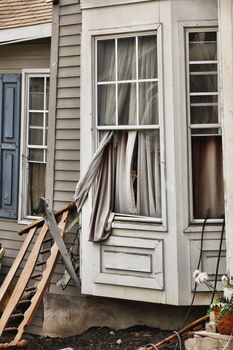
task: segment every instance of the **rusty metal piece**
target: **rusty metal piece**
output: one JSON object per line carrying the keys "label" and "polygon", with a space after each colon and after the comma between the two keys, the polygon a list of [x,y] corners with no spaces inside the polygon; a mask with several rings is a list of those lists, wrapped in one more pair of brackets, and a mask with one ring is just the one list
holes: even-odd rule
{"label": "rusty metal piece", "polygon": [[[144,348],[146,350],[162,349],[166,346],[170,346],[177,343],[177,333],[183,340],[188,338],[191,336],[190,332],[200,330],[205,328],[205,323],[209,318],[208,314],[192,322],[174,334],[171,335],[162,340],[155,344],[150,345],[145,347]],[[143,346],[142,347],[139,349],[143,349]]]}

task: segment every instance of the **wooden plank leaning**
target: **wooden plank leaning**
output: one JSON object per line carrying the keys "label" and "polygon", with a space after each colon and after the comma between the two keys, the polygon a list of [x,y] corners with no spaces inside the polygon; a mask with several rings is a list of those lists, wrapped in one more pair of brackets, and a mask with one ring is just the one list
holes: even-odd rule
{"label": "wooden plank leaning", "polygon": [[16,258],[13,263],[9,271],[0,288],[0,304],[3,299],[8,289],[11,284],[16,273],[25,255],[30,244],[31,243],[37,229],[37,227],[35,226],[30,229],[28,234],[21,247]]}

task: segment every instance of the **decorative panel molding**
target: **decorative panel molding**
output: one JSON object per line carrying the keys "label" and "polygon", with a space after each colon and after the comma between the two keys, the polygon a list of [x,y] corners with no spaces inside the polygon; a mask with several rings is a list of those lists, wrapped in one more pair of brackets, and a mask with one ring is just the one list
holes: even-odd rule
{"label": "decorative panel molding", "polygon": [[[206,272],[208,274],[210,281],[214,283],[217,264],[220,244],[220,240],[216,239],[205,239],[203,242],[202,256],[201,260],[201,264],[199,270]],[[201,244],[201,240],[190,240],[190,266],[191,270],[190,273],[192,279],[193,273],[197,268],[198,263],[200,254]],[[220,290],[222,289],[221,280],[221,276],[226,273],[226,244],[225,239],[222,243],[222,247],[220,259],[218,272],[218,276],[217,289]],[[206,286],[202,284],[198,286],[198,291],[206,291],[208,290]],[[194,283],[193,278],[192,281],[192,288],[194,288]]]}
{"label": "decorative panel molding", "polygon": [[113,284],[125,286],[145,288],[160,290],[164,289],[163,245],[163,240],[155,240],[120,237],[111,237],[107,243],[101,245],[100,254],[100,265],[99,272],[95,280],[95,283]]}

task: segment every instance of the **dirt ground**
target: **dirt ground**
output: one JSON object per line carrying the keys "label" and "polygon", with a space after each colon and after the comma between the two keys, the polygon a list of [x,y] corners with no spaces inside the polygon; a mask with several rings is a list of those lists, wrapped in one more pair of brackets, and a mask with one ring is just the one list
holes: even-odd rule
{"label": "dirt ground", "polygon": [[69,348],[76,350],[111,350],[109,349],[118,350],[135,350],[144,345],[155,343],[171,334],[171,331],[162,331],[158,329],[151,328],[144,326],[136,326],[127,329],[114,331],[107,327],[95,327],[91,328],[82,334],[81,335],[64,338],[32,337],[27,336],[25,337],[28,341],[28,345],[27,350],[59,350]]}

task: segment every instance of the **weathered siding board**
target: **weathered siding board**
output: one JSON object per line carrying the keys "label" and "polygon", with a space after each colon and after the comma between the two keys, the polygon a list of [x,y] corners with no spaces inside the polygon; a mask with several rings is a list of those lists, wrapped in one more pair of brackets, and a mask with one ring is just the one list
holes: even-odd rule
{"label": "weathered siding board", "polygon": [[56,184],[55,190],[59,191],[63,191],[64,189],[64,188],[68,191],[74,193],[75,189],[75,184],[73,182],[69,181],[57,181]]}
{"label": "weathered siding board", "polygon": [[[55,210],[61,208],[73,199],[75,189],[80,173],[80,82],[80,51],[81,15],[79,1],[75,0],[63,0],[59,2],[59,25],[57,71],[56,104],[55,146],[54,153],[54,179],[53,206]],[[56,287],[56,282],[62,278],[64,271],[64,267],[59,259],[59,263],[56,268],[49,289],[50,293],[64,294],[74,296],[80,295],[80,291],[70,282],[67,288],[63,291],[61,287]],[[69,234],[64,237],[68,248],[73,239],[73,235]]]}
{"label": "weathered siding board", "polygon": [[[58,59],[57,101],[56,126],[56,135],[55,156],[54,167],[55,171],[54,186],[54,207],[59,208],[64,202],[72,200],[76,184],[79,174],[79,141],[80,135],[79,131],[80,85],[80,44],[81,16],[79,4],[73,0],[60,3],[59,11],[59,36]],[[56,274],[53,281],[57,280]],[[57,290],[56,286],[54,289]]]}
{"label": "weathered siding board", "polygon": [[66,45],[68,46],[64,46],[59,49],[59,53],[60,57],[64,57],[69,56],[67,57],[74,56],[80,55],[80,46],[70,45],[71,46]]}
{"label": "weathered siding board", "polygon": [[[64,152],[60,150],[57,150],[56,153],[56,159],[59,160],[66,160],[66,158],[64,156]],[[80,156],[80,152],[77,150],[70,150],[70,154],[71,154],[73,159],[78,159]]]}
{"label": "weathered siding board", "polygon": [[67,77],[65,78],[60,78],[58,82],[58,88],[67,88],[80,87],[80,77]]}
{"label": "weathered siding board", "polygon": [[80,109],[78,108],[70,110],[67,110],[66,108],[66,112],[67,113],[63,114],[64,110],[63,108],[59,108],[61,109],[57,110],[57,117],[58,121],[60,119],[65,119],[63,120],[70,119],[76,119],[79,123],[79,119],[77,120],[80,116]]}
{"label": "weathered siding board", "polygon": [[80,120],[77,118],[79,118],[79,114],[78,112],[77,114],[75,110],[76,119],[74,121],[71,117],[69,120],[68,116],[65,121],[65,123],[64,124],[64,120],[58,119],[57,122],[57,129],[72,129],[70,128],[74,127],[79,130],[80,126]]}
{"label": "weathered siding board", "polygon": [[76,56],[62,57],[61,56],[59,63],[59,67],[78,66],[77,65],[77,64],[80,65],[80,56],[74,55]]}
{"label": "weathered siding board", "polygon": [[68,173],[65,171],[56,171],[55,176],[55,180],[58,181],[71,181],[71,182],[75,180],[73,179],[79,178],[80,174],[80,172],[78,171],[73,171]]}
{"label": "weathered siding board", "polygon": [[62,67],[64,68],[60,68],[58,72],[58,78],[76,77],[80,77],[80,67],[76,67],[75,71],[74,68],[75,67],[64,67],[66,68]]}
{"label": "weathered siding board", "polygon": [[[67,129],[59,129],[61,130],[57,130],[57,139],[62,140],[68,140],[72,139],[77,140],[75,139],[80,139],[80,132],[79,130]],[[71,159],[73,160],[72,156]]]}
{"label": "weathered siding board", "polygon": [[60,35],[63,36],[74,34],[77,34],[81,33],[81,24],[79,25],[73,24],[69,26],[66,26],[60,27]]}
{"label": "weathered siding board", "polygon": [[80,100],[79,98],[73,99],[75,98],[61,98],[58,100],[57,107],[58,108],[68,108],[66,109],[75,108],[80,108]]}
{"label": "weathered siding board", "polygon": [[[58,140],[56,143],[56,149],[59,150],[70,151],[68,150],[78,149],[79,151],[80,147],[80,141],[78,140],[64,140],[66,141],[62,140],[63,141],[59,140]],[[74,162],[76,161],[72,159],[73,163]]]}
{"label": "weathered siding board", "polygon": [[[67,160],[63,161],[57,160],[55,164],[55,170],[72,171],[76,171],[80,170],[79,166],[79,162],[75,162],[72,160]],[[75,178],[74,180],[75,184],[77,181]],[[55,197],[57,195],[56,191],[55,193]],[[63,190],[66,191],[66,189]]]}
{"label": "weathered siding board", "polygon": [[60,20],[60,25],[62,26],[74,24],[79,23],[81,23],[81,13],[74,13],[76,14],[61,15]]}
{"label": "weathered siding board", "polygon": [[77,8],[76,4],[69,4],[71,5],[62,6],[60,10],[60,14],[61,16],[68,15],[73,15],[74,13],[79,14],[81,14],[81,10],[77,10]]}
{"label": "weathered siding board", "polygon": [[60,40],[60,48],[65,46],[80,45],[80,35],[68,35],[64,37],[61,37]]}

